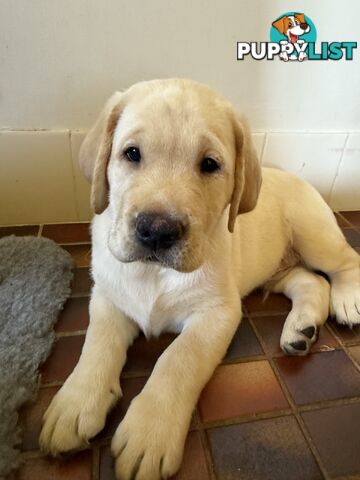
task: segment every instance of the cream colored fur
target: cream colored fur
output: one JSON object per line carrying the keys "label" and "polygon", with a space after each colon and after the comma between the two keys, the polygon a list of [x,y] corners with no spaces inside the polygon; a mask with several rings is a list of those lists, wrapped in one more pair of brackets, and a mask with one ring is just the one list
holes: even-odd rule
{"label": "cream colored fur", "polygon": [[[92,225],[92,272],[95,284],[90,302],[90,324],[79,363],[47,410],[40,441],[43,449],[53,454],[80,447],[104,427],[107,413],[121,395],[119,379],[128,348],[140,330],[148,336],[171,330],[180,334],[161,356],[142,392],[134,399],[113,438],[112,450],[116,460],[116,474],[118,479],[157,480],[174,474],[180,466],[184,444],[194,407],[202,389],[223,357],[241,318],[241,299],[256,287],[266,284],[271,290],[285,293],[293,302],[293,307],[286,321],[280,344],[287,353],[306,354],[316,337],[317,329],[326,321],[330,307],[339,322],[351,325],[360,323],[360,257],[347,243],[336,223],[334,216],[319,194],[307,183],[283,171],[263,167],[261,174],[248,129],[226,101],[207,87],[187,80],[159,80],[139,84],[112,97],[84,142],[80,160],[84,172],[93,182],[93,202],[96,212]],[[187,238],[155,263],[144,262],[134,236],[133,220],[139,212],[150,209],[175,214],[190,222]],[[199,162],[203,156],[214,156],[221,164],[221,171],[204,177],[199,171]],[[121,154],[128,145],[140,146],[143,158],[139,165],[130,164]],[[329,276],[332,285],[317,274],[313,270],[321,270]],[[309,327],[314,327],[311,336],[301,332]],[[300,344],[307,347],[303,350],[294,348]]]}

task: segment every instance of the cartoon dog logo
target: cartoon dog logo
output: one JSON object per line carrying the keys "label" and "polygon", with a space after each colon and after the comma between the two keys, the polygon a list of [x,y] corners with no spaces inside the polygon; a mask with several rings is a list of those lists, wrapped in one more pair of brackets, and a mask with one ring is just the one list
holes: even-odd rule
{"label": "cartoon dog logo", "polygon": [[[276,28],[279,33],[287,37],[287,40],[281,40],[279,44],[285,45],[289,43],[296,44],[300,45],[304,43],[304,39],[299,39],[299,37],[309,32],[311,28],[307,22],[303,13],[295,13],[292,15],[285,15],[273,22],[272,26]],[[289,56],[287,52],[283,51],[279,56],[283,61],[294,60],[303,61],[307,56],[305,52],[301,51],[298,56],[294,55]]]}

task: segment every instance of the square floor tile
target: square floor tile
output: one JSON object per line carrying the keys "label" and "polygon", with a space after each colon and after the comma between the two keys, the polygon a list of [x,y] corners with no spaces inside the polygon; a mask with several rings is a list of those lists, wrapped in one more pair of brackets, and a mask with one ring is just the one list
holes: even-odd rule
{"label": "square floor tile", "polygon": [[340,214],[341,215],[346,218],[346,220],[356,227],[360,227],[360,211],[358,210],[353,212],[351,211],[339,212]]}
{"label": "square floor tile", "polygon": [[351,397],[360,395],[360,374],[351,361],[343,351],[337,350],[337,351],[317,353],[311,354],[305,357],[292,357],[288,356],[276,359],[275,361],[286,384],[294,400],[298,404],[304,404],[328,400]]}
{"label": "square floor tile", "polygon": [[247,311],[251,314],[272,313],[284,313],[289,312],[291,308],[291,304],[290,300],[283,295],[279,294],[270,294],[265,299],[263,291],[257,290],[247,296],[243,301],[243,305]]}
{"label": "square floor tile", "polygon": [[22,236],[32,235],[33,236],[37,236],[39,229],[39,225],[25,225],[23,226],[6,226],[0,227],[0,238],[11,235]]}
{"label": "square floor tile", "polygon": [[59,387],[50,387],[46,388],[41,388],[39,391],[35,402],[30,402],[21,408],[19,415],[19,424],[21,428],[21,435],[22,441],[21,450],[35,450],[39,449],[39,435],[41,430],[42,418],[52,399],[59,389]]}
{"label": "square floor tile", "polygon": [[314,411],[304,412],[302,416],[318,451],[325,467],[332,478],[347,475],[357,475],[351,478],[360,478],[359,432],[360,422],[360,403],[355,404],[338,406]]}
{"label": "square floor tile", "polygon": [[90,451],[84,451],[67,458],[60,459],[56,459],[48,457],[28,459],[24,465],[20,468],[15,477],[15,480],[91,480],[92,476],[92,457]]}
{"label": "square floor tile", "polygon": [[91,260],[91,244],[79,244],[77,245],[63,245],[62,248],[68,251],[72,257],[74,261],[75,267],[86,267],[90,266]]}
{"label": "square floor tile", "polygon": [[340,214],[353,225],[357,227],[360,227],[360,211],[341,211]]}
{"label": "square floor tile", "polygon": [[60,244],[72,243],[85,242],[90,242],[90,223],[66,223],[64,224],[50,224],[44,225],[42,232],[42,236],[49,238]]}
{"label": "square floor tile", "polygon": [[162,334],[158,339],[152,338],[148,340],[141,334],[135,341],[133,345],[129,349],[127,355],[127,360],[123,370],[125,372],[149,373],[153,368],[158,358],[163,352],[172,342],[177,336],[173,334]]}
{"label": "square floor tile", "polygon": [[[205,454],[201,443],[201,439],[198,432],[189,432],[185,445],[183,460],[179,471],[176,475],[171,477],[172,480],[210,480],[207,468]],[[99,480],[115,480],[115,469],[114,460],[111,454],[110,447],[111,446],[107,445],[100,449],[100,475]]]}
{"label": "square floor tile", "polygon": [[345,325],[338,324],[335,320],[330,320],[329,324],[332,329],[337,336],[341,339],[341,341],[347,345],[358,344],[360,343],[360,325],[353,327],[352,329]]}
{"label": "square floor tile", "polygon": [[339,226],[342,228],[345,227],[349,227],[350,225],[348,220],[342,216],[340,212],[335,212],[335,217]]}
{"label": "square floor tile", "polygon": [[48,359],[41,367],[42,376],[41,379],[42,383],[63,382],[72,372],[78,361],[80,356],[85,337],[84,335],[78,335],[74,336],[69,336],[58,338]]}
{"label": "square floor tile", "polygon": [[234,361],[241,358],[259,355],[263,355],[263,351],[250,324],[248,319],[244,318],[241,323],[237,330],[227,351],[224,361]]}
{"label": "square floor tile", "polygon": [[171,478],[174,480],[210,480],[210,478],[207,467],[205,455],[201,440],[200,434],[197,432],[190,432],[186,440],[183,459],[181,467],[178,473]]}
{"label": "square floor tile", "polygon": [[89,297],[78,297],[76,298],[69,298],[65,304],[64,309],[60,313],[58,320],[55,326],[55,332],[71,332],[85,330],[87,329],[89,322]]}
{"label": "square floor tile", "polygon": [[319,480],[323,478],[315,460],[310,451],[296,421],[292,416],[269,419],[207,430],[210,442],[216,475],[218,480],[287,480],[291,479],[302,480]]}
{"label": "square floor tile", "polygon": [[[259,316],[253,318],[253,322],[257,330],[265,344],[266,352],[272,355],[283,353],[280,347],[280,339],[284,323],[287,315],[283,315]],[[317,351],[329,348],[335,348],[339,345],[336,340],[325,325],[320,330],[318,341],[312,346],[312,351]]]}
{"label": "square floor tile", "polygon": [[353,346],[349,347],[349,350],[351,354],[359,366],[360,366],[360,345],[356,345],[358,346]]}
{"label": "square floor tile", "polygon": [[74,268],[74,277],[72,285],[72,295],[81,295],[85,296],[89,295],[93,284],[93,281],[91,277],[90,269],[86,267],[80,268]]}
{"label": "square floor tile", "polygon": [[205,387],[200,397],[199,406],[201,417],[204,422],[223,420],[246,415],[250,415],[262,412],[289,408],[288,404],[283,394],[280,386],[271,368],[270,364],[266,361],[253,361],[255,362],[242,363],[222,366],[218,367],[213,376]]}

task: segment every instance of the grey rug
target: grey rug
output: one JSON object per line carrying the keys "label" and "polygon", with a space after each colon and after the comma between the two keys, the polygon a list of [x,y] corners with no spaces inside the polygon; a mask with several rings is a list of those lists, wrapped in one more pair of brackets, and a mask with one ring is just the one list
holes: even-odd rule
{"label": "grey rug", "polygon": [[22,404],[36,395],[38,384],[38,366],[48,357],[54,338],[53,327],[57,319],[58,315],[70,293],[70,286],[73,275],[72,270],[73,263],[70,255],[52,241],[45,238],[11,236],[0,239],[0,479],[5,478],[17,464],[19,452],[16,447],[20,440],[20,431],[17,425],[18,415],[17,411]]}

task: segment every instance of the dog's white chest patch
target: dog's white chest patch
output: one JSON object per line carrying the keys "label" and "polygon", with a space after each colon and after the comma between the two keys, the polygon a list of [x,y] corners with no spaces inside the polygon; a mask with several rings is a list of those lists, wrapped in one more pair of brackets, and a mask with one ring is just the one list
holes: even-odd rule
{"label": "dog's white chest patch", "polygon": [[113,300],[115,304],[137,323],[146,335],[158,335],[162,330],[176,327],[176,319],[171,317],[165,305],[158,305],[160,299],[164,294],[164,286],[162,285],[161,278],[150,274],[150,267],[146,265],[129,265],[121,283],[121,285],[117,285],[113,293]]}
{"label": "dog's white chest patch", "polygon": [[155,265],[136,262],[128,264],[124,264],[114,259],[107,248],[99,250],[94,246],[96,253],[93,258],[93,273],[97,285],[103,289],[114,304],[128,316],[135,321],[147,336],[157,336],[163,331],[181,332],[185,321],[191,310],[191,300],[192,292],[190,284],[192,274],[186,276],[177,272],[163,269]]}

